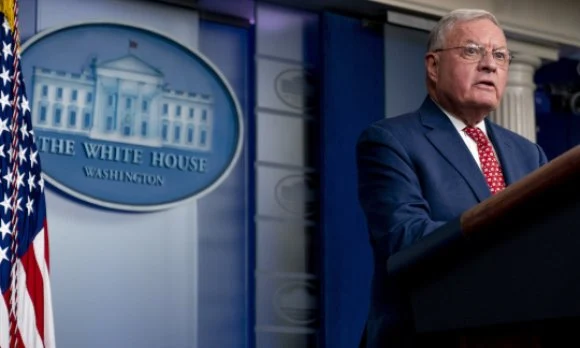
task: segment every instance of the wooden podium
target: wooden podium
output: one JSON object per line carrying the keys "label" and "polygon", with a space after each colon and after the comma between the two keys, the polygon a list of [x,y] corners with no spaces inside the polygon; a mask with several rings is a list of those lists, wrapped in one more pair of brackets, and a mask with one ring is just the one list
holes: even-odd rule
{"label": "wooden podium", "polygon": [[[531,337],[537,342],[529,347],[580,347],[580,146],[577,146],[524,178],[466,212],[455,221],[450,222],[412,246],[393,255],[387,262],[389,276],[398,278],[410,292],[416,330],[421,336],[445,333],[449,335],[484,337],[516,334]],[[505,344],[499,345],[481,343],[476,347],[512,347]]]}

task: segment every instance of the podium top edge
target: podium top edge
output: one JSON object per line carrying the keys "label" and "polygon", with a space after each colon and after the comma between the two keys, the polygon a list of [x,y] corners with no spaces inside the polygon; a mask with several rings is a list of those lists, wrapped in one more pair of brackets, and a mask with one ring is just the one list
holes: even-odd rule
{"label": "podium top edge", "polygon": [[510,185],[500,192],[490,197],[463,213],[460,218],[462,233],[467,237],[471,236],[484,228],[487,223],[495,221],[525,202],[528,202],[544,193],[554,189],[569,184],[574,180],[580,179],[580,145],[577,145],[534,171],[518,181]]}

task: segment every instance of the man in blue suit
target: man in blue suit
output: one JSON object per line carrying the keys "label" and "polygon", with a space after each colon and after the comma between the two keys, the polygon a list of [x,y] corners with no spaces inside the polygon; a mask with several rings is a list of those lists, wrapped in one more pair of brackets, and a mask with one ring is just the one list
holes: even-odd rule
{"label": "man in blue suit", "polygon": [[[371,304],[362,347],[420,347],[413,329],[413,320],[408,296],[386,274],[386,260],[392,254],[411,245],[447,222],[457,219],[462,213],[508,185],[517,181],[547,162],[546,156],[540,147],[521,136],[494,123],[485,117],[498,107],[506,85],[509,66],[512,56],[506,46],[506,38],[495,17],[490,13],[479,10],[456,10],[443,17],[430,33],[425,62],[428,95],[418,110],[396,117],[383,119],[369,126],[360,137],[357,147],[359,198],[365,214],[374,255],[374,273],[372,285]],[[479,134],[474,140],[472,132]]]}

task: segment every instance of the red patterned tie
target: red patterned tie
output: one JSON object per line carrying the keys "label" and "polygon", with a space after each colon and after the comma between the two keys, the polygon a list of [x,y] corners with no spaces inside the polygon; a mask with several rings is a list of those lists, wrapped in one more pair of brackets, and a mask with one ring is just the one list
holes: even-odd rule
{"label": "red patterned tie", "polygon": [[499,162],[494,153],[491,143],[482,130],[476,127],[466,127],[464,130],[466,134],[476,141],[482,169],[484,175],[492,194],[499,192],[505,188],[505,182]]}

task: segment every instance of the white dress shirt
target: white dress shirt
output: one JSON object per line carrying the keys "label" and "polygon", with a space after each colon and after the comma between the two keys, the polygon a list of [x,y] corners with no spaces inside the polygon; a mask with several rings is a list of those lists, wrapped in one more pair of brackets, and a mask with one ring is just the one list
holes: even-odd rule
{"label": "white dress shirt", "polygon": [[[450,120],[458,132],[461,138],[462,138],[473,157],[476,162],[481,170],[481,165],[478,153],[477,144],[463,129],[467,126],[463,121],[456,117],[452,115],[436,103],[435,103],[443,112]],[[481,129],[486,136],[488,136],[487,134],[485,122],[483,120],[474,126]],[[492,146],[493,149],[493,143]],[[495,148],[494,151],[495,154]]]}

